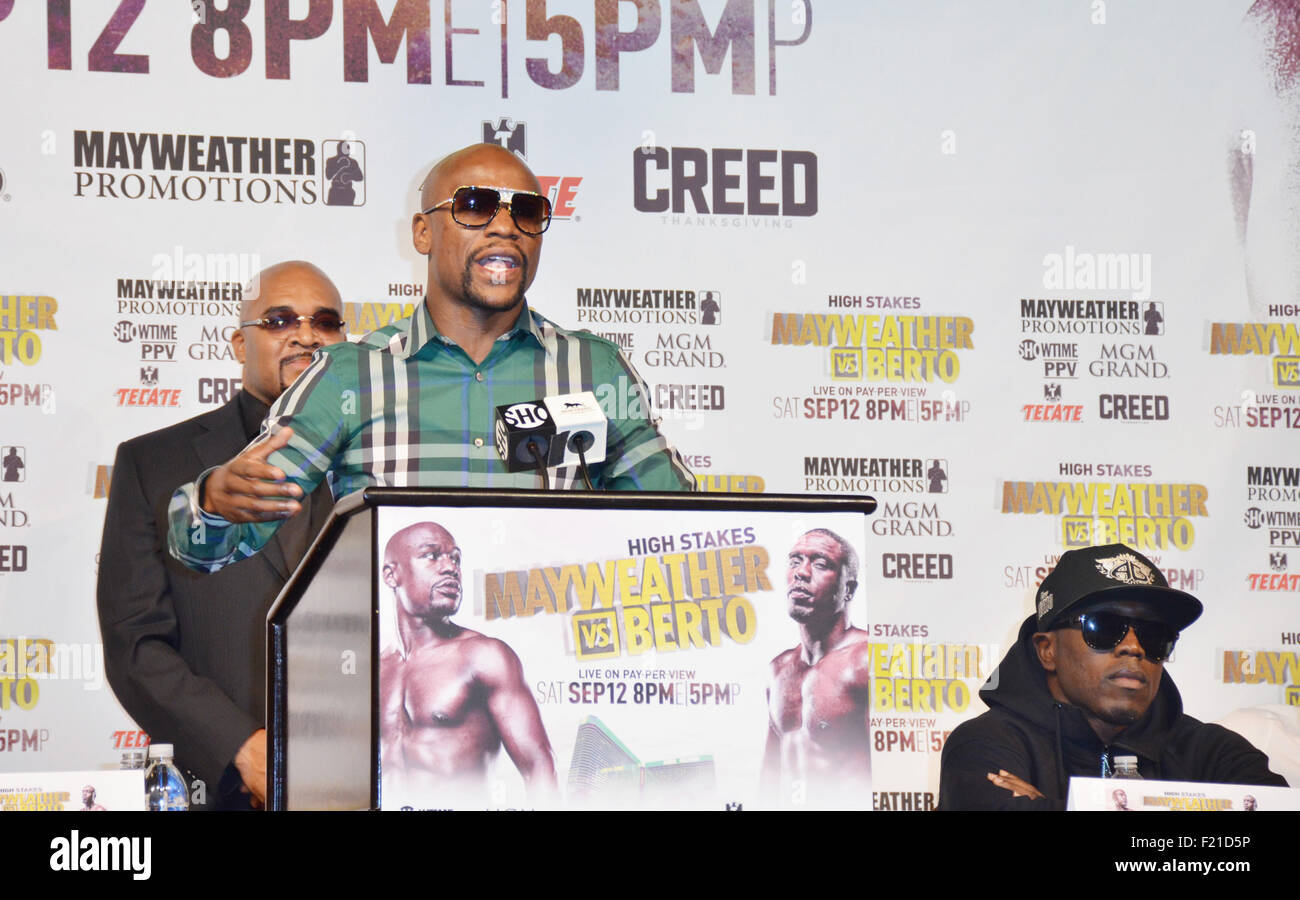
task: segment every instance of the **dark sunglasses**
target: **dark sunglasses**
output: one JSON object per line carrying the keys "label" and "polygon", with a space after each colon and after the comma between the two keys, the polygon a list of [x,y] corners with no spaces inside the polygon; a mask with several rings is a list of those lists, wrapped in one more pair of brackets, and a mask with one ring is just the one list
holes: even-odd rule
{"label": "dark sunglasses", "polygon": [[327,311],[309,315],[295,315],[288,313],[275,313],[262,318],[241,322],[240,327],[259,326],[274,334],[279,334],[298,329],[303,321],[308,322],[313,330],[323,334],[334,334],[343,330],[346,324],[337,313]]}
{"label": "dark sunglasses", "polygon": [[508,208],[515,224],[521,232],[535,236],[540,235],[546,231],[551,221],[551,205],[548,198],[538,193],[500,188],[469,186],[462,186],[457,188],[451,197],[422,211],[425,215],[449,205],[452,218],[459,225],[469,228],[483,228],[489,224],[503,205]]}
{"label": "dark sunglasses", "polygon": [[1147,658],[1153,662],[1164,662],[1172,654],[1179,632],[1163,622],[1129,618],[1119,613],[1107,611],[1093,611],[1083,613],[1063,623],[1060,627],[1077,627],[1081,629],[1084,641],[1091,649],[1104,652],[1112,651],[1124,641],[1131,628],[1134,632]]}

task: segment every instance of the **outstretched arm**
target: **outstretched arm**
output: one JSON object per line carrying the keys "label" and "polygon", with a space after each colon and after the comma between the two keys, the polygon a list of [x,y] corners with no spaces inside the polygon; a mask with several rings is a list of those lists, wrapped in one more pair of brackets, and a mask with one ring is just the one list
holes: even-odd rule
{"label": "outstretched arm", "polygon": [[299,500],[315,490],[344,446],[348,433],[347,397],[331,367],[337,362],[331,353],[321,352],[297,380],[271,407],[258,439],[233,460],[207,472],[175,491],[168,508],[168,549],[175,558],[193,570],[211,572],[259,552],[286,518],[301,509]]}

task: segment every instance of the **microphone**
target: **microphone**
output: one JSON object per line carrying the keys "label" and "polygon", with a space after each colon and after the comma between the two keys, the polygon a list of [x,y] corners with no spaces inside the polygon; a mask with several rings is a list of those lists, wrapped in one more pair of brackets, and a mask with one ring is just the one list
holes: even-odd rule
{"label": "microphone", "polygon": [[545,468],[579,466],[590,488],[586,465],[604,460],[608,423],[593,392],[585,391],[571,394],[550,396],[533,401],[497,406],[495,413],[494,433],[497,452],[510,472],[542,469],[545,480]]}
{"label": "microphone", "polygon": [[495,411],[494,435],[497,452],[510,473],[541,468],[537,456],[544,462],[549,458],[550,448],[557,429],[541,399],[520,403],[498,406]]}
{"label": "microphone", "polygon": [[605,460],[608,422],[593,392],[583,392],[545,397],[543,402],[550,414],[556,430],[549,458],[550,466],[570,466],[597,463]]}

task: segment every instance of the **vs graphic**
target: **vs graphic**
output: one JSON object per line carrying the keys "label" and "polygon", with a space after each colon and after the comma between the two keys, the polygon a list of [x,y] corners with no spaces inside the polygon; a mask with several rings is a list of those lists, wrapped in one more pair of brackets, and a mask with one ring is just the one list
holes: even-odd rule
{"label": "vs graphic", "polygon": [[1277,387],[1284,388],[1300,388],[1300,358],[1292,357],[1277,357],[1273,359],[1274,367],[1274,382]]}
{"label": "vs graphic", "polygon": [[574,615],[573,622],[576,656],[580,659],[596,659],[617,656],[619,652],[617,625],[613,611],[600,611],[595,613]]}

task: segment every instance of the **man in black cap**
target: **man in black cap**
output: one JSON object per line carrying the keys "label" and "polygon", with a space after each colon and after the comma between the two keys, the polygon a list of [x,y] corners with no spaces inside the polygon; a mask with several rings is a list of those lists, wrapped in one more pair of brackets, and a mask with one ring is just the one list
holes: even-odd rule
{"label": "man in black cap", "polygon": [[979,693],[991,710],[955,729],[943,749],[939,805],[943,809],[1064,809],[1070,776],[1097,777],[1112,774],[1114,755],[1137,755],[1140,774],[1147,779],[1287,786],[1284,779],[1269,770],[1267,758],[1238,734],[1183,714],[1180,694],[1162,669],[1180,632],[1200,616],[1203,605],[1189,594],[1171,588],[1159,569],[1142,555],[1120,543],[1065,552],[1037,591],[1037,612],[1022,624],[1017,641]]}

